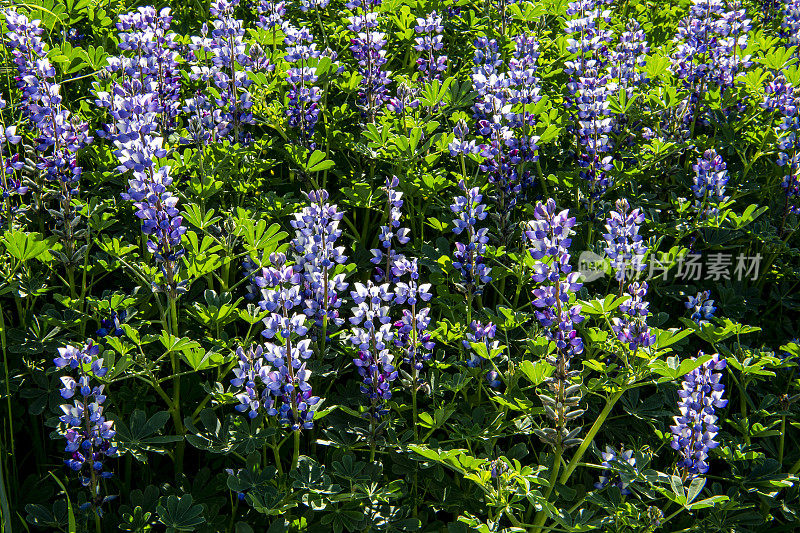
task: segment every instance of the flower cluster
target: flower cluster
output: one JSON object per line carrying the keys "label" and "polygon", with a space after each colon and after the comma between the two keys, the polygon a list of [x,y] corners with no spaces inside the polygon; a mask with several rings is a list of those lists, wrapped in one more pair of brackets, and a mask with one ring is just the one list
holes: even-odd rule
{"label": "flower cluster", "polygon": [[389,345],[393,338],[392,326],[389,314],[389,304],[395,297],[389,289],[389,284],[376,284],[369,280],[366,284],[356,283],[351,294],[355,306],[352,310],[353,315],[349,320],[354,327],[349,341],[359,350],[353,361],[362,379],[361,391],[370,399],[371,417],[380,418],[388,412],[384,402],[391,397],[391,382],[397,378],[397,372],[393,363],[393,357],[389,349]]}
{"label": "flower cluster", "polygon": [[313,141],[314,130],[319,117],[318,103],[321,97],[319,88],[314,86],[318,79],[316,67],[311,65],[322,55],[313,42],[313,37],[306,28],[297,29],[292,27],[287,27],[285,40],[286,48],[285,60],[292,65],[287,69],[287,80],[290,86],[287,93],[288,101],[287,112],[288,122],[291,127],[297,128],[301,145],[309,150],[313,151],[316,146]]}
{"label": "flower cluster", "polygon": [[[28,191],[28,187],[23,185],[21,180],[17,173],[22,169],[23,163],[17,154],[6,156],[5,151],[6,144],[15,145],[21,141],[21,136],[16,134],[16,126],[6,126],[0,121],[0,228],[5,224],[7,229],[12,229],[13,216],[20,210],[13,200],[14,196],[24,196]],[[6,101],[0,97],[0,110],[6,107]]]}
{"label": "flower cluster", "polygon": [[[306,367],[305,361],[312,355],[311,340],[303,337],[308,333],[305,314],[295,312],[302,304],[301,290],[302,276],[286,263],[285,254],[274,253],[269,256],[271,267],[263,268],[260,276],[256,276],[256,282],[261,290],[263,299],[259,302],[260,308],[271,313],[264,321],[265,328],[262,334],[268,341],[261,347],[251,348],[247,351],[239,350],[239,368],[234,371],[236,378],[231,382],[235,386],[243,386],[244,390],[236,396],[241,404],[236,408],[254,418],[262,407],[268,416],[277,416],[282,425],[287,426],[296,431],[313,428],[314,411],[321,398],[314,396],[309,380],[311,373]],[[255,377],[266,388],[259,392]]]}
{"label": "flower cluster", "polygon": [[640,226],[644,221],[645,217],[640,208],[631,210],[627,199],[619,199],[615,205],[616,210],[612,210],[606,220],[606,227],[607,233],[603,235],[607,245],[605,251],[611,261],[611,265],[615,272],[615,279],[619,282],[621,287],[626,278],[631,277],[635,278],[645,267],[643,260],[647,250],[642,241],[642,237],[639,233]]}
{"label": "flower cluster", "polygon": [[[729,400],[723,399],[724,385],[720,382],[723,374],[716,372],[725,368],[726,361],[720,359],[718,354],[713,354],[710,359],[694,370],[684,376],[682,386],[678,393],[679,398],[678,405],[680,414],[674,417],[675,425],[670,427],[673,435],[671,447],[679,452],[680,458],[677,465],[686,475],[691,477],[708,472],[709,466],[707,462],[709,450],[717,447],[720,443],[715,440],[719,431],[715,409],[725,407]],[[704,353],[700,352],[697,357],[702,358]]]}
{"label": "flower cluster", "polygon": [[[431,320],[430,315],[430,307],[423,307],[423,302],[429,302],[433,295],[429,292],[431,284],[419,284],[419,272],[417,259],[404,259],[396,262],[392,269],[393,278],[396,282],[393,304],[400,305],[406,305],[411,308],[403,309],[401,319],[395,322],[393,326],[397,329],[394,339],[395,345],[402,349],[405,363],[412,368],[412,375],[418,375],[423,368],[423,363],[431,358],[431,354],[434,344],[427,330]],[[407,281],[401,281],[405,276],[409,277]]]}
{"label": "flower cluster", "polygon": [[246,54],[243,21],[234,17],[234,11],[240,0],[215,0],[211,5],[210,13],[214,18],[210,37],[193,37],[193,46],[195,50],[201,50],[211,55],[211,67],[201,71],[201,78],[210,79],[219,91],[221,95],[214,101],[220,109],[218,129],[220,136],[227,136],[235,142],[248,142],[249,135],[243,130],[243,126],[253,122],[252,107],[253,103],[248,88],[252,83],[247,73],[253,66],[255,62],[253,57]]}
{"label": "flower cluster", "polygon": [[[399,177],[386,178],[384,190],[386,191],[388,217],[387,224],[381,226],[379,236],[380,248],[370,250],[373,256],[371,262],[376,265],[375,281],[379,283],[384,281],[389,282],[395,281],[393,272],[395,265],[405,260],[405,256],[397,252],[393,241],[397,241],[397,245],[404,245],[410,241],[409,229],[401,226],[400,219],[402,215],[403,193],[397,190],[399,186]],[[384,263],[385,267],[381,267]]]}
{"label": "flower cluster", "polygon": [[536,74],[539,53],[537,40],[532,35],[520,34],[514,39],[515,49],[505,71],[496,39],[480,38],[475,40],[475,51],[473,62],[472,84],[477,96],[473,108],[479,142],[465,142],[466,125],[459,123],[455,129],[456,139],[449,146],[451,155],[477,153],[480,157],[480,171],[486,173],[489,182],[494,185],[493,198],[497,204],[496,215],[503,236],[510,220],[510,214],[517,202],[517,196],[530,181],[530,173],[525,164],[538,161],[538,139],[533,133],[536,123],[533,107],[541,98],[539,94],[539,81]]}
{"label": "flower cluster", "polygon": [[710,291],[706,290],[707,291],[698,292],[696,296],[689,296],[688,300],[685,304],[686,308],[692,311],[691,319],[698,324],[704,324],[708,323],[709,319],[713,318],[716,310]]}
{"label": "flower cluster", "polygon": [[482,285],[491,281],[491,268],[486,265],[483,258],[488,240],[488,228],[476,229],[477,223],[487,217],[486,206],[482,203],[483,197],[478,187],[468,189],[465,183],[462,179],[458,185],[467,196],[457,196],[449,209],[458,217],[453,220],[453,232],[457,235],[466,234],[466,242],[457,242],[453,259],[453,267],[458,270],[461,276],[461,283],[467,293],[478,296],[482,291]]}
{"label": "flower cluster", "polygon": [[376,116],[388,99],[388,91],[387,87],[391,82],[388,72],[381,69],[387,62],[385,46],[386,42],[385,33],[378,31],[379,23],[379,13],[373,9],[381,4],[381,0],[349,0],[344,6],[355,14],[348,18],[349,22],[348,29],[356,35],[352,38],[350,48],[357,63],[358,72],[361,76],[358,103],[362,110],[362,115],[370,122],[375,122]]}
{"label": "flower cluster", "polygon": [[718,211],[717,207],[713,207],[709,204],[718,205],[728,199],[725,195],[725,188],[728,182],[727,166],[720,155],[714,149],[710,149],[705,151],[692,167],[695,174],[693,178],[692,190],[702,214],[708,215],[715,215]]}
{"label": "flower cluster", "polygon": [[104,464],[105,458],[116,457],[117,449],[113,443],[115,432],[112,421],[105,420],[103,405],[106,399],[104,392],[105,385],[93,385],[93,379],[102,378],[107,374],[108,368],[103,366],[103,358],[98,358],[101,348],[90,339],[81,347],[68,346],[58,349],[59,356],[54,359],[55,366],[59,369],[67,369],[76,375],[61,377],[62,387],[60,391],[62,398],[66,400],[74,399],[72,404],[61,405],[62,416],[58,419],[63,423],[63,434],[67,443],[65,450],[70,456],[64,462],[72,470],[78,473],[81,484],[89,488],[91,496],[87,506],[94,506],[98,513],[101,504],[109,498],[101,496],[101,480],[112,477],[111,472],[107,471]]}
{"label": "flower cluster", "polygon": [[[470,325],[470,331],[467,332],[466,338],[462,340],[462,344],[467,350],[472,350],[471,343],[480,343],[485,345],[488,353],[499,348],[499,341],[494,340],[496,333],[496,326],[490,322],[484,325],[477,321],[472,321]],[[467,366],[471,368],[477,368],[481,366],[486,362],[485,358],[471,351],[470,352],[470,360],[466,362]],[[494,388],[499,387],[501,383],[497,371],[492,369],[487,372],[485,377],[490,387]]]}
{"label": "flower cluster", "polygon": [[569,250],[572,230],[577,220],[569,215],[568,210],[558,211],[554,199],[548,199],[545,203],[537,202],[533,220],[525,234],[531,243],[530,255],[536,261],[532,278],[538,286],[534,291],[535,314],[544,331],[545,336],[555,344],[555,354],[548,355],[547,360],[555,369],[547,381],[550,393],[539,394],[547,414],[553,421],[556,427],[537,430],[537,435],[545,441],[555,446],[570,447],[581,441],[576,437],[580,429],[566,430],[567,423],[580,415],[583,411],[571,409],[579,404],[579,385],[570,383],[576,373],[570,369],[570,362],[573,357],[582,353],[584,348],[583,341],[574,326],[583,321],[580,305],[569,305],[570,297],[580,289],[582,284],[578,282],[579,273],[571,271]]}
{"label": "flower cluster", "polygon": [[441,75],[447,68],[447,55],[436,55],[443,49],[443,33],[442,18],[436,11],[429,14],[427,18],[417,18],[414,30],[417,35],[415,39],[414,51],[420,52],[420,56],[417,60],[418,68],[426,80],[440,79]]}
{"label": "flower cluster", "polygon": [[329,193],[323,189],[306,194],[311,204],[295,215],[295,219],[290,223],[295,232],[295,237],[290,245],[295,254],[294,270],[301,275],[303,288],[302,292],[304,313],[315,321],[316,326],[323,327],[329,324],[340,325],[345,321],[339,317],[338,310],[342,303],[339,296],[348,286],[343,273],[335,274],[336,266],[345,262],[344,247],[337,246],[336,241],[341,237],[342,231],[338,226],[343,216],[336,205],[328,204]]}
{"label": "flower cluster", "polygon": [[628,488],[629,484],[623,481],[617,472],[622,464],[626,464],[635,469],[636,467],[636,460],[633,456],[633,450],[620,450],[619,452],[607,445],[605,451],[600,453],[603,460],[601,464],[605,469],[599,478],[599,481],[594,484],[594,488],[601,489],[609,485],[618,487],[622,495],[630,495],[631,491]]}
{"label": "flower cluster", "polygon": [[257,17],[256,26],[265,30],[271,30],[273,33],[278,30],[283,28],[285,23],[284,19],[286,11],[285,1],[281,0],[260,0],[257,6]]}
{"label": "flower cluster", "polygon": [[[778,153],[777,164],[786,169],[781,186],[785,189],[786,199],[785,211],[800,214],[800,135],[800,113],[798,109],[798,101],[800,94],[795,87],[779,75],[765,87],[765,98],[762,106],[771,111],[777,116],[778,122],[775,132],[778,139]],[[800,3],[797,9],[800,14]]]}
{"label": "flower cluster", "polygon": [[646,57],[650,50],[645,34],[637,21],[631,20],[626,26],[625,30],[619,37],[619,43],[609,57],[610,75],[617,80],[617,85],[625,90],[628,98],[632,96],[635,88],[647,81],[647,76],[642,70],[646,63]]}
{"label": "flower cluster", "polygon": [[610,107],[609,96],[616,88],[609,72],[609,44],[612,38],[612,32],[604,27],[610,21],[610,10],[602,8],[609,0],[574,0],[567,5],[566,16],[567,52],[575,55],[574,59],[565,62],[565,72],[569,75],[567,104],[573,111],[575,122],[575,131],[580,148],[578,163],[581,168],[580,177],[588,182],[590,205],[613,184],[608,172],[613,169],[612,157],[606,154],[612,150],[609,135],[613,126]]}
{"label": "flower cluster", "polygon": [[100,319],[100,327],[96,332],[97,336],[101,338],[108,336],[121,337],[125,333],[122,326],[128,316],[127,310],[122,310],[118,312],[112,309],[107,318]]}
{"label": "flower cluster", "polygon": [[620,305],[620,310],[624,317],[614,317],[611,322],[613,330],[619,340],[627,345],[634,352],[641,347],[650,347],[655,341],[655,335],[651,333],[646,321],[649,311],[649,303],[645,300],[649,285],[645,282],[633,282],[627,288],[628,299]]}
{"label": "flower cluster", "polygon": [[746,18],[744,10],[724,0],[694,0],[687,15],[680,23],[675,39],[677,44],[674,51],[670,68],[673,73],[690,93],[684,117],[685,124],[692,123],[698,118],[702,96],[713,84],[724,90],[734,85],[734,80],[743,67],[749,65],[749,56],[745,56],[742,52],[747,46],[750,20]]}
{"label": "flower cluster", "polygon": [[787,42],[787,46],[796,46],[800,45],[800,1],[796,0],[782,0],[782,9],[783,19],[781,25],[782,33]]}

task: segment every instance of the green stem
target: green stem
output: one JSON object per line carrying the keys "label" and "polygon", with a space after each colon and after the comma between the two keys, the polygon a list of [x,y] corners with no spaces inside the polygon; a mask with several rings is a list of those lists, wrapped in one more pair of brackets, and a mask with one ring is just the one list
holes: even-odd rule
{"label": "green stem", "polygon": [[[11,439],[9,439],[11,450],[11,457],[16,458],[14,431],[12,411],[12,405],[10,387],[10,379],[6,332],[4,313],[0,309],[0,347],[2,350],[4,373],[5,391],[7,403],[9,430]],[[13,469],[15,474],[13,478],[16,478],[16,462],[15,460]],[[3,482],[1,475],[0,477],[0,483]],[[3,462],[5,461],[5,457],[3,457]]]}
{"label": "green stem", "polygon": [[782,468],[784,454],[785,434],[786,430],[786,415],[781,416],[781,426],[779,439],[778,456],[778,461]]}
{"label": "green stem", "polygon": [[575,469],[592,442],[594,437],[600,429],[614,406],[623,394],[625,390],[620,390],[607,399],[605,406],[597,418],[579,447],[575,453],[559,479],[559,483],[565,484]]}
{"label": "green stem", "polygon": [[[560,469],[561,457],[563,453],[563,448],[559,444],[556,448],[550,475],[548,482],[548,487],[545,492],[544,497],[545,501],[548,501],[553,491],[557,481],[558,474]],[[544,506],[537,514],[532,529],[534,531],[541,531],[544,524],[547,518],[547,514]],[[531,506],[528,511],[533,509]]]}
{"label": "green stem", "polygon": [[294,441],[292,461],[290,470],[293,471],[296,469],[299,461],[300,437],[300,430],[295,430],[294,433]]}

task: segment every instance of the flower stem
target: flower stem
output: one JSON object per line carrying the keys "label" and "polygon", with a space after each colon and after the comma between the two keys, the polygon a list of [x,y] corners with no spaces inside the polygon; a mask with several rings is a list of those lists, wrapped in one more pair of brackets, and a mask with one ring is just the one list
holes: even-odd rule
{"label": "flower stem", "polygon": [[[557,481],[558,474],[560,470],[560,465],[563,449],[559,443],[556,448],[550,475],[548,482],[548,487],[545,492],[544,497],[545,501],[548,501],[553,491]],[[533,526],[534,526],[533,531],[540,531],[547,518],[547,514],[544,506],[537,514]],[[533,509],[531,506],[529,512]]]}
{"label": "flower stem", "polygon": [[296,469],[299,461],[300,435],[300,431],[295,429],[294,434],[294,443],[292,461],[290,470],[293,471]]}

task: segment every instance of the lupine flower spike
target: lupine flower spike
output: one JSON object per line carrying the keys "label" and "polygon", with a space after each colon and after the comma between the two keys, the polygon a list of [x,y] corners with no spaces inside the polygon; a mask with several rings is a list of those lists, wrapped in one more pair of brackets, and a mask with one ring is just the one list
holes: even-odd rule
{"label": "lupine flower spike", "polygon": [[[678,451],[680,456],[677,466],[682,471],[684,478],[707,473],[709,469],[708,460],[708,451],[720,445],[716,439],[718,432],[716,409],[725,407],[729,401],[723,398],[724,386],[721,382],[722,374],[714,371],[724,370],[727,361],[720,359],[718,354],[713,354],[710,359],[693,371],[684,376],[682,386],[678,393],[679,398],[678,405],[680,414],[674,417],[675,425],[671,427],[673,438],[671,444],[672,448]],[[704,353],[700,352],[697,358],[702,358]]]}

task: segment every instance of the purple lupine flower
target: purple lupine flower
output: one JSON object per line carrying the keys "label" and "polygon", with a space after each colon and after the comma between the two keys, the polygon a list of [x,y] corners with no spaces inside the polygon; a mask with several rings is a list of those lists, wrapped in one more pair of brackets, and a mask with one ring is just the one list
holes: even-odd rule
{"label": "purple lupine flower", "polygon": [[675,39],[677,44],[673,53],[670,70],[682,83],[689,95],[683,115],[685,124],[694,123],[699,117],[701,100],[704,93],[713,85],[720,87],[723,91],[732,86],[737,75],[750,63],[749,56],[745,56],[742,52],[747,46],[750,21],[736,2],[732,4],[724,0],[693,0],[688,13],[681,21]]}
{"label": "purple lupine flower", "polygon": [[66,441],[65,451],[70,457],[63,462],[72,470],[77,473],[81,484],[90,490],[89,506],[93,506],[97,512],[101,514],[100,506],[110,498],[101,496],[101,480],[112,477],[112,473],[105,468],[104,461],[117,455],[117,450],[113,442],[115,432],[112,421],[106,420],[103,405],[106,400],[105,385],[95,385],[92,380],[104,377],[109,371],[99,356],[101,348],[90,339],[81,347],[68,346],[58,349],[58,356],[53,361],[58,369],[68,369],[75,374],[61,377],[62,387],[59,392],[64,400],[73,400],[72,404],[60,405],[62,415],[59,419],[62,424],[61,431]]}
{"label": "purple lupine flower", "polygon": [[[305,362],[313,353],[310,346],[311,340],[303,337],[308,333],[305,314],[294,312],[303,305],[300,287],[303,276],[286,263],[285,254],[273,253],[270,257],[271,267],[262,269],[262,275],[255,278],[262,291],[263,300],[259,302],[261,308],[271,313],[264,321],[265,328],[262,334],[268,340],[263,347],[264,358],[270,367],[262,364],[259,375],[261,381],[274,399],[265,396],[266,391],[259,396],[254,387],[252,391],[245,390],[240,398],[241,410],[250,409],[250,417],[254,416],[251,402],[259,402],[255,410],[260,406],[266,407],[268,415],[277,415],[281,423],[295,431],[312,428],[315,410],[321,398],[314,396],[309,380],[311,373]],[[250,368],[239,368],[243,373]]]}
{"label": "purple lupine flower", "polygon": [[611,321],[611,326],[618,339],[625,344],[634,352],[640,347],[646,348],[654,344],[656,336],[651,332],[646,320],[649,313],[649,303],[645,299],[649,285],[645,282],[632,282],[627,289],[628,299],[620,305],[620,310],[624,317],[614,317]]}
{"label": "purple lupine flower", "polygon": [[609,446],[605,446],[605,451],[600,454],[603,460],[601,464],[605,469],[600,476],[598,482],[594,483],[595,489],[602,489],[609,485],[618,487],[622,495],[629,495],[633,492],[628,488],[629,484],[622,481],[621,476],[617,473],[619,469],[619,465],[625,463],[636,470],[636,460],[633,456],[633,450],[623,450],[618,451]]}
{"label": "purple lupine flower", "polygon": [[608,173],[613,168],[611,155],[605,155],[612,150],[609,135],[613,127],[608,96],[615,88],[608,71],[609,65],[609,46],[613,32],[604,28],[610,20],[610,11],[602,8],[609,0],[574,0],[567,5],[566,33],[571,36],[567,39],[567,51],[576,55],[574,59],[565,62],[565,72],[569,75],[567,105],[572,110],[576,124],[575,131],[580,147],[578,162],[581,168],[580,177],[588,182],[590,205],[613,184]]}
{"label": "purple lupine flower", "polygon": [[[678,404],[680,414],[674,417],[675,425],[670,427],[673,435],[671,447],[679,452],[680,458],[677,465],[683,472],[685,476],[691,477],[708,472],[709,466],[707,462],[709,450],[717,447],[719,443],[716,439],[719,431],[715,409],[725,407],[729,400],[723,399],[724,386],[721,382],[722,374],[714,371],[725,369],[726,361],[720,359],[718,354],[713,354],[710,360],[684,376],[681,388],[678,392],[679,399]],[[703,353],[699,352],[698,357],[703,357]]]}
{"label": "purple lupine flower", "polygon": [[568,209],[558,212],[554,199],[548,199],[545,203],[537,202],[534,214],[534,218],[525,234],[530,241],[531,247],[528,252],[536,262],[532,279],[539,285],[534,291],[535,315],[544,329],[547,337],[556,343],[558,353],[568,359],[583,352],[583,342],[573,325],[582,322],[581,305],[569,306],[570,295],[576,293],[583,285],[578,281],[580,274],[571,270],[569,250],[572,230],[576,223],[576,219],[569,217]]}
{"label": "purple lupine flower", "polygon": [[372,9],[380,4],[382,0],[349,0],[344,6],[354,14],[348,18],[349,24],[348,29],[356,34],[351,39],[351,50],[357,63],[358,72],[361,76],[358,103],[362,110],[362,116],[374,124],[377,115],[388,99],[388,91],[387,87],[391,82],[388,72],[381,69],[387,61],[385,47],[386,43],[385,33],[378,31],[380,15]]}
{"label": "purple lupine flower", "polygon": [[786,46],[796,46],[800,45],[800,0],[781,0],[783,5],[782,10],[783,19],[781,25],[781,32],[786,41]]}
{"label": "purple lupine flower", "polygon": [[800,99],[800,92],[783,78],[780,74],[765,87],[765,98],[762,106],[775,114],[779,121],[775,129],[778,140],[778,150],[777,164],[786,169],[782,182],[786,197],[785,213],[790,213],[800,214],[800,135],[800,112],[798,112],[798,99]]}
{"label": "purple lupine flower", "polygon": [[252,82],[246,73],[253,68],[251,57],[246,54],[246,46],[244,39],[243,21],[234,18],[234,11],[240,0],[216,0],[211,4],[210,13],[214,17],[210,38],[197,39],[194,46],[212,54],[212,66],[207,70],[207,74],[220,91],[220,96],[215,100],[221,111],[219,127],[220,135],[229,137],[234,142],[249,142],[249,136],[243,129],[244,125],[252,123],[254,119],[251,110],[253,103],[248,89]]}
{"label": "purple lupine flower", "polygon": [[[393,269],[398,262],[405,260],[405,256],[397,252],[396,247],[410,242],[409,229],[401,226],[400,219],[402,215],[403,193],[397,190],[399,186],[399,179],[394,175],[391,179],[387,177],[384,189],[387,195],[387,207],[388,217],[387,224],[381,226],[379,236],[380,248],[369,250],[373,256],[370,261],[376,265],[374,278],[376,282],[394,282]],[[385,268],[380,266],[385,264]]]}
{"label": "purple lupine flower", "polygon": [[426,80],[440,79],[442,74],[447,68],[447,55],[439,55],[443,47],[443,29],[441,16],[435,10],[425,18],[417,18],[414,30],[416,34],[414,50],[421,53],[416,65]]}
{"label": "purple lupine flower", "polygon": [[[395,281],[395,296],[393,301],[394,305],[406,305],[410,307],[402,310],[403,317],[393,324],[397,331],[394,337],[395,345],[402,349],[404,356],[404,362],[412,368],[412,375],[417,376],[422,369],[424,362],[430,360],[434,343],[431,339],[430,333],[426,331],[430,323],[430,307],[424,307],[424,303],[428,302],[432,297],[430,290],[431,285],[419,283],[419,272],[417,259],[403,259],[395,262],[392,268],[392,277]],[[407,277],[407,281],[401,280]]]}
{"label": "purple lupine flower", "polygon": [[647,76],[642,70],[646,65],[646,57],[650,50],[645,34],[636,20],[630,20],[627,24],[625,30],[619,37],[619,42],[609,58],[610,74],[612,78],[616,79],[619,87],[626,91],[627,97],[631,98],[635,88],[647,81]]}
{"label": "purple lupine flower", "polygon": [[126,310],[117,311],[112,309],[108,317],[100,320],[100,327],[96,332],[96,334],[100,339],[110,335],[116,337],[121,337],[125,333],[122,326],[128,315]]}
{"label": "purple lupine flower", "polygon": [[728,180],[727,166],[720,155],[713,149],[705,151],[692,167],[695,173],[692,186],[692,191],[697,199],[697,204],[702,213],[706,215],[715,215],[719,210],[715,207],[711,207],[711,204],[718,205],[729,198],[725,195],[725,190]]}
{"label": "purple lupine flower", "polygon": [[320,89],[314,86],[318,79],[315,64],[322,53],[316,49],[311,33],[305,28],[297,29],[290,26],[286,28],[285,42],[286,46],[285,60],[292,65],[287,69],[287,80],[290,86],[287,92],[288,102],[287,112],[288,122],[291,127],[297,128],[301,145],[312,152],[316,147],[313,138],[314,130],[319,118],[319,112],[318,103],[321,98]]}
{"label": "purple lupine flower", "polygon": [[692,311],[692,313],[690,318],[698,324],[707,324],[712,317],[713,319],[716,309],[710,291],[704,291],[698,292],[696,296],[689,296],[688,300],[685,304],[686,308]]}
{"label": "purple lupine flower", "polygon": [[[499,341],[495,340],[496,330],[496,326],[490,322],[485,325],[473,320],[470,325],[470,331],[467,332],[466,338],[462,340],[462,344],[467,350],[472,350],[471,343],[481,343],[485,345],[489,353],[499,347]],[[470,351],[470,360],[465,363],[469,368],[477,368],[482,366],[487,360],[472,351]],[[498,378],[497,372],[493,370],[489,370],[486,374],[486,378],[490,387],[495,388],[499,387],[502,383]]]}
{"label": "purple lupine flower", "polygon": [[478,187],[468,189],[465,182],[461,180],[458,186],[467,196],[457,196],[450,208],[457,218],[453,220],[453,232],[457,235],[465,234],[466,242],[457,242],[453,258],[453,267],[458,270],[461,275],[461,284],[465,291],[475,295],[481,294],[483,285],[491,281],[491,268],[486,265],[483,258],[488,240],[488,228],[476,229],[477,223],[487,217],[486,206],[482,203],[483,197]]}
{"label": "purple lupine flower", "polygon": [[627,199],[619,199],[615,204],[616,210],[612,210],[606,220],[606,227],[607,233],[603,235],[607,245],[605,251],[611,262],[612,267],[615,271],[615,279],[619,282],[621,288],[626,278],[634,277],[646,267],[643,261],[647,249],[642,242],[642,237],[639,233],[640,226],[644,221],[645,217],[642,211],[638,208],[631,210]]}
{"label": "purple lupine flower", "polygon": [[[28,193],[28,187],[23,184],[17,172],[21,170],[24,164],[20,159],[18,154],[7,156],[5,152],[6,145],[17,145],[21,140],[21,136],[16,134],[16,126],[7,127],[0,119],[0,227],[6,226],[8,230],[12,229],[14,215],[20,211],[21,207],[14,200],[15,196],[21,197]],[[6,101],[0,96],[0,110],[6,107]]]}
{"label": "purple lupine flower", "polygon": [[328,203],[329,196],[326,190],[318,190],[306,194],[311,204],[294,215],[295,219],[289,223],[295,230],[295,237],[290,245],[295,254],[294,270],[302,276],[303,282],[304,313],[320,327],[329,323],[338,326],[344,322],[338,311],[342,303],[340,296],[348,287],[348,283],[344,281],[345,273],[335,274],[336,266],[346,262],[347,258],[344,254],[344,247],[335,245],[342,233],[339,224],[343,216],[337,205]]}
{"label": "purple lupine flower", "polygon": [[284,19],[285,15],[285,2],[281,0],[259,0],[257,8],[258,20],[256,26],[265,30],[270,30],[274,32],[284,27],[285,23]]}
{"label": "purple lupine flower", "polygon": [[529,252],[535,261],[533,279],[538,286],[533,292],[536,317],[544,330],[544,336],[555,344],[556,352],[548,355],[546,360],[556,369],[547,380],[549,393],[539,393],[546,413],[556,427],[536,429],[535,433],[544,441],[554,446],[565,448],[575,445],[581,441],[577,437],[580,427],[567,430],[568,422],[578,417],[583,411],[572,409],[580,403],[579,385],[571,383],[577,372],[570,369],[571,358],[583,352],[584,344],[574,326],[584,320],[580,305],[569,305],[570,297],[583,286],[578,280],[580,274],[571,270],[569,250],[572,230],[577,220],[569,215],[568,210],[558,211],[554,199],[548,199],[545,203],[537,202],[534,213],[534,217],[525,233],[531,244]]}
{"label": "purple lupine flower", "polygon": [[327,7],[330,0],[301,0],[301,5],[300,7],[301,11],[306,12],[310,10],[321,10]]}
{"label": "purple lupine flower", "polygon": [[473,62],[472,84],[477,96],[473,109],[479,141],[477,145],[464,141],[466,127],[460,124],[454,132],[459,140],[450,145],[451,154],[476,152],[480,157],[479,169],[487,175],[488,181],[494,185],[492,196],[497,205],[495,214],[499,219],[500,234],[504,240],[512,209],[516,206],[518,195],[530,181],[530,173],[525,164],[538,160],[537,138],[534,134],[536,120],[532,112],[533,105],[540,100],[537,73],[538,43],[534,37],[523,34],[516,37],[513,58],[509,61],[507,73],[502,71],[503,62],[500,56],[498,42],[481,37],[474,41],[475,51]]}
{"label": "purple lupine flower", "polygon": [[260,293],[260,289],[255,280],[256,276],[259,272],[258,265],[249,257],[245,257],[242,262],[241,268],[242,268],[243,277],[247,280],[245,286],[245,299],[252,302]]}
{"label": "purple lupine flower", "polygon": [[389,305],[395,297],[390,291],[388,283],[378,285],[369,280],[366,285],[359,283],[354,284],[351,297],[355,306],[352,310],[353,315],[349,320],[354,327],[349,341],[359,350],[353,361],[362,379],[361,391],[368,396],[371,403],[371,417],[380,418],[388,412],[384,402],[391,397],[391,382],[395,380],[398,374],[393,363],[393,357],[389,349],[389,344],[393,338],[392,326],[389,314]]}
{"label": "purple lupine flower", "polygon": [[[275,400],[266,384],[269,380],[264,378],[269,374],[270,369],[269,365],[265,363],[263,347],[259,345],[245,351],[242,347],[238,347],[236,353],[238,357],[238,367],[233,369],[234,377],[230,383],[235,387],[242,389],[235,397],[240,403],[234,407],[238,412],[247,412],[248,417],[252,419],[256,417],[262,408],[267,416],[275,416],[279,413],[274,407]],[[260,391],[259,386],[263,387]]]}

